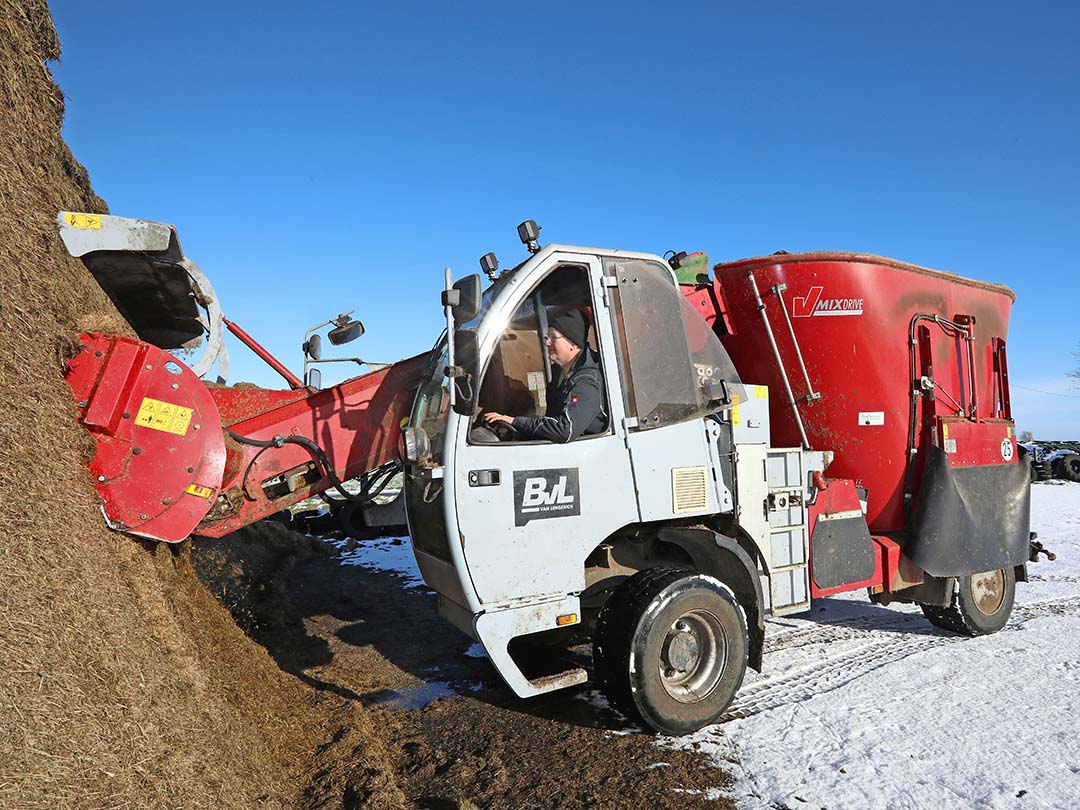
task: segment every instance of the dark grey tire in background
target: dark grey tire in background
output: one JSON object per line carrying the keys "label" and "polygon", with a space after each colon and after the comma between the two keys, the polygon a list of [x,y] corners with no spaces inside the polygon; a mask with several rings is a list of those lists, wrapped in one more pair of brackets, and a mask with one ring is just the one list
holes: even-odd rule
{"label": "dark grey tire in background", "polygon": [[1075,482],[1080,482],[1080,454],[1071,454],[1063,457],[1059,461],[1060,477]]}

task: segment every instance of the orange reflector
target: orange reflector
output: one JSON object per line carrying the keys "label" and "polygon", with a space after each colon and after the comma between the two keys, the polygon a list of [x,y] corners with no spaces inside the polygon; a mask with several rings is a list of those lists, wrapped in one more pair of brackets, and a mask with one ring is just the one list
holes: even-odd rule
{"label": "orange reflector", "polygon": [[558,626],[564,626],[577,623],[578,619],[577,614],[572,613],[570,614],[561,615],[557,617],[556,622]]}

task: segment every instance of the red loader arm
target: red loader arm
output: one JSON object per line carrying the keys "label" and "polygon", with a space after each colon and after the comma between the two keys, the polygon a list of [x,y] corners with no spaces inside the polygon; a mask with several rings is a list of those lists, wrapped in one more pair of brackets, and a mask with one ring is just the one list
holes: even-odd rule
{"label": "red loader arm", "polygon": [[420,355],[323,390],[274,391],[207,386],[178,359],[149,343],[116,336],[82,335],[85,350],[70,361],[64,377],[73,391],[80,420],[95,439],[96,453],[88,465],[111,527],[137,536],[169,542],[183,541],[190,533],[218,537],[280,511],[333,486],[327,467],[341,480],[351,479],[396,458],[401,424],[408,415],[426,355]]}

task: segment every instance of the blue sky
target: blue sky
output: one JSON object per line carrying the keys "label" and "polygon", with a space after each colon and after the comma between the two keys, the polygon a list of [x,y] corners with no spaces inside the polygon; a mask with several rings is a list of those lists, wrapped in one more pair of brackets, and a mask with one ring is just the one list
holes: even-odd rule
{"label": "blue sky", "polygon": [[[429,349],[440,328],[439,289],[445,264],[464,276],[489,249],[508,267],[523,257],[514,226],[527,217],[543,225],[542,240],[650,251],[705,249],[714,261],[774,252],[828,248],[873,252],[1008,285],[1019,295],[1008,343],[1017,425],[1044,438],[1080,438],[1080,394],[1067,381],[1080,340],[1080,61],[1080,5],[1061,3],[821,3],[415,4],[224,2],[90,4],[56,0],[50,5],[65,49],[54,72],[68,100],[65,137],[115,214],[174,222],[187,253],[210,275],[226,312],[295,370],[304,329],[354,307],[369,333],[351,346],[368,359],[386,362]],[[234,341],[231,378],[277,386],[276,376]]]}

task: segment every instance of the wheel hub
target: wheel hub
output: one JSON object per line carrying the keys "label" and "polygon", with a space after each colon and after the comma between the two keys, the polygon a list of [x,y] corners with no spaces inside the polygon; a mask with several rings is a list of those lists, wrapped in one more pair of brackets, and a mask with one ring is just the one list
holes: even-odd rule
{"label": "wheel hub", "polygon": [[988,572],[973,574],[970,578],[970,590],[973,603],[982,614],[991,616],[1001,607],[1005,594],[1005,575],[1002,569]]}
{"label": "wheel hub", "polygon": [[670,669],[676,673],[684,673],[696,667],[699,659],[699,645],[696,637],[685,622],[678,622],[669,632],[666,642],[663,656]]}
{"label": "wheel hub", "polygon": [[724,629],[718,618],[708,611],[690,611],[677,619],[668,630],[661,649],[659,664],[661,682],[670,696],[682,703],[692,703],[702,700],[710,694],[720,680],[727,664],[727,653],[728,643]]}

